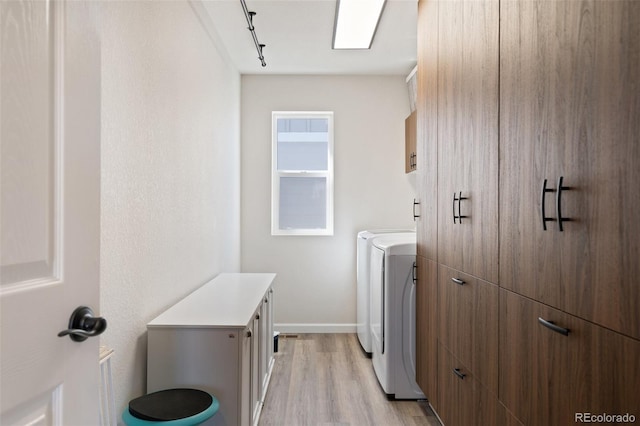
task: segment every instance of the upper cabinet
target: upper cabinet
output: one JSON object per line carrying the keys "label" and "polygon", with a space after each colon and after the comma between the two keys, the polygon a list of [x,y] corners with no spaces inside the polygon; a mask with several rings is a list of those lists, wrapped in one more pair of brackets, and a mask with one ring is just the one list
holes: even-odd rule
{"label": "upper cabinet", "polygon": [[408,173],[415,171],[417,168],[416,139],[416,132],[417,114],[415,110],[405,119],[405,172]]}
{"label": "upper cabinet", "polygon": [[448,266],[494,283],[498,281],[498,92],[499,4],[497,0],[479,1],[464,1],[456,0],[439,2],[438,81],[437,129],[438,243],[438,261]]}
{"label": "upper cabinet", "polygon": [[640,3],[632,1],[604,2],[561,1],[552,4],[541,1],[501,1],[500,57],[500,285],[511,290],[635,338],[640,338],[640,191],[640,33]]}

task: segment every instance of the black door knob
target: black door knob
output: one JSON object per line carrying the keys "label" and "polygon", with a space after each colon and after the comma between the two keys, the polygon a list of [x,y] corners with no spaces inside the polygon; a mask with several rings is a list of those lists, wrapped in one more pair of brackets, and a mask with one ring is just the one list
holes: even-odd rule
{"label": "black door knob", "polygon": [[70,318],[68,329],[61,331],[57,336],[62,337],[68,335],[73,341],[80,342],[85,341],[87,338],[99,335],[105,331],[107,327],[107,321],[101,317],[94,317],[93,311],[89,307],[81,306],[74,310]]}

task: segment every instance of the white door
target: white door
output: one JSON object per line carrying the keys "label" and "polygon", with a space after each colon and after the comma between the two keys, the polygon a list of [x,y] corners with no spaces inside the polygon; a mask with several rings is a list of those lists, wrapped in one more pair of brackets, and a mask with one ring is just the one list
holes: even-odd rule
{"label": "white door", "polygon": [[89,306],[99,316],[100,114],[100,44],[95,3],[75,1],[24,0],[14,1],[0,0],[0,7],[0,317],[0,425],[94,425],[98,423],[98,337],[79,342],[56,335],[67,327],[71,313],[80,305]]}

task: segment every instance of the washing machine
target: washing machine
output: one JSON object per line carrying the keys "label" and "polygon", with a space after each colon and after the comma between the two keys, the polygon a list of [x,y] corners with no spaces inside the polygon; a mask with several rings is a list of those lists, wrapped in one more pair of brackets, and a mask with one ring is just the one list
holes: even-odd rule
{"label": "washing machine", "polygon": [[415,272],[416,240],[415,233],[381,235],[373,238],[370,263],[372,360],[375,373],[382,388],[389,399],[424,399],[425,397],[416,383],[415,363],[415,313],[416,309]]}
{"label": "washing machine", "polygon": [[374,237],[395,233],[402,233],[411,232],[415,234],[415,231],[406,229],[376,229],[360,231],[357,235],[357,303],[356,309],[357,313],[357,334],[360,344],[369,357],[371,356],[370,312],[370,293],[369,272],[370,266],[369,262],[371,249],[371,243]]}

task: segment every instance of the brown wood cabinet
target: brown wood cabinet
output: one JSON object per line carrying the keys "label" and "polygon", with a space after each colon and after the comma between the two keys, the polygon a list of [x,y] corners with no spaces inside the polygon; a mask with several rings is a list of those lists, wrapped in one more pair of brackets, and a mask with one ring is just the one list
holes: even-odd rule
{"label": "brown wood cabinet", "polygon": [[438,1],[421,1],[418,5],[418,40],[417,97],[416,109],[417,115],[417,153],[420,166],[417,171],[416,183],[418,208],[418,214],[416,226],[417,232],[417,254],[437,262],[437,156],[438,94]]}
{"label": "brown wood cabinet", "polygon": [[[446,425],[575,425],[577,413],[632,415],[640,418],[640,178],[640,1],[629,0],[611,2],[584,0],[533,1],[463,0],[420,0],[418,8],[418,128],[417,150],[420,163],[417,184],[420,217],[417,224],[419,261],[428,275],[437,274],[437,289],[425,285],[417,306],[417,339],[425,346],[418,352],[419,383],[425,393],[431,385],[427,366],[437,362],[436,411]],[[437,310],[437,361],[429,351],[432,308]],[[462,285],[454,283],[452,277],[466,282]],[[435,307],[427,301],[436,296]]]}
{"label": "brown wood cabinet", "polygon": [[437,278],[438,272],[436,263],[421,256],[417,256],[416,309],[416,380],[432,407],[437,410],[437,293]]}
{"label": "brown wood cabinet", "polygon": [[416,380],[432,407],[438,410],[437,371],[438,352],[437,347],[437,188],[437,73],[438,1],[421,1],[418,5],[418,41],[417,95],[416,110],[417,160],[420,165],[416,173],[417,198],[414,202],[418,203],[416,220],[417,242],[417,270],[418,280],[416,286]]}
{"label": "brown wood cabinet", "polygon": [[414,110],[405,120],[405,173],[409,173],[415,171],[417,167],[416,138],[417,113]]}
{"label": "brown wood cabinet", "polygon": [[[609,2],[558,1],[550,8],[543,2],[501,2],[501,121],[500,278],[502,286],[633,337],[640,339],[640,191],[640,31],[640,3],[631,1]],[[541,193],[545,180],[551,192]],[[559,206],[564,221],[560,233]],[[542,211],[550,220],[543,226]],[[565,190],[558,191],[561,176]]]}
{"label": "brown wood cabinet", "polygon": [[438,287],[439,331],[440,341],[455,357],[468,367],[476,379],[496,395],[498,391],[498,288],[494,285],[475,278],[471,276],[441,265],[438,272]]}
{"label": "brown wood cabinet", "polygon": [[496,395],[490,392],[479,383],[470,371],[443,346],[439,344],[438,359],[438,393],[439,407],[437,411],[444,424],[448,426],[476,426],[498,425],[503,419],[500,406]]}
{"label": "brown wood cabinet", "polygon": [[[506,290],[500,290],[500,400],[526,425],[553,425],[575,424],[575,413],[612,414],[632,414],[639,418],[640,408],[640,342],[624,336]],[[545,326],[543,320],[553,324]]]}
{"label": "brown wood cabinet", "polygon": [[454,1],[439,2],[438,81],[438,166],[438,262],[494,283],[498,282],[498,26],[498,2],[493,0],[477,1]]}

